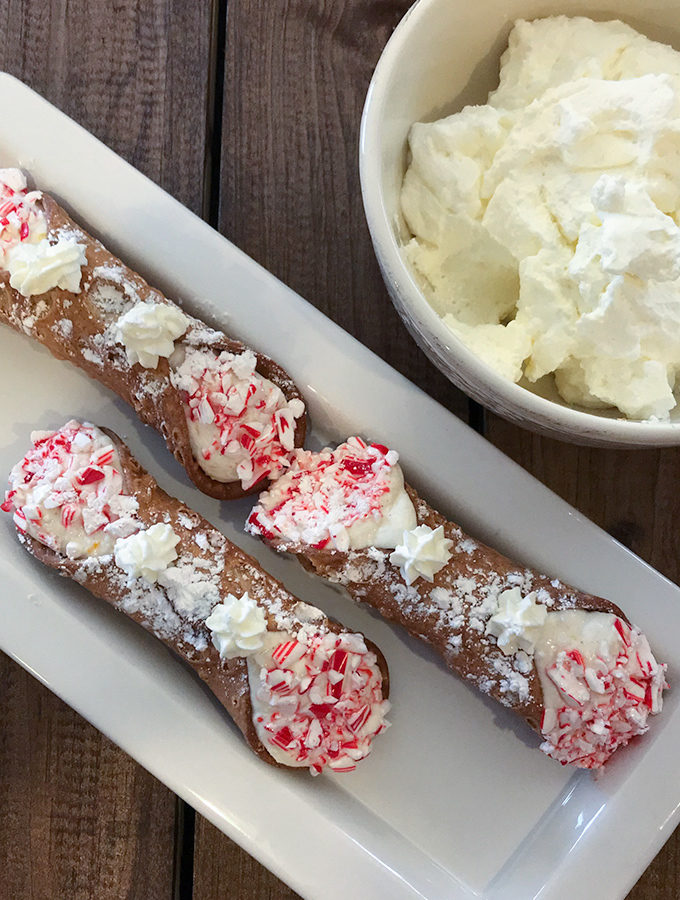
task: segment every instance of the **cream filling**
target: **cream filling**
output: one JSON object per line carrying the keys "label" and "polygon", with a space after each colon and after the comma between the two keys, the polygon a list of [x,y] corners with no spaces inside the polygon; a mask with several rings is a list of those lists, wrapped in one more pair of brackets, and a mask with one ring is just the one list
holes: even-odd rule
{"label": "cream filling", "polygon": [[[52,549],[74,559],[86,556],[99,556],[112,553],[117,540],[138,530],[140,523],[133,518],[138,506],[136,498],[122,494],[123,482],[119,454],[107,436],[95,427],[72,421],[50,437],[36,432],[32,437],[37,443],[22,461],[14,467],[10,476],[8,497],[14,509],[14,521],[18,528]],[[50,450],[52,437],[65,434],[71,438],[71,448],[67,450],[60,446]]]}
{"label": "cream filling", "polygon": [[566,702],[546,672],[556,663],[558,654],[564,650],[578,650],[588,666],[594,663],[598,655],[607,660],[615,659],[620,645],[620,637],[615,627],[617,617],[612,614],[574,609],[548,613],[535,646],[535,663],[538,671],[546,709],[551,708],[556,709],[564,706]]}
{"label": "cream filling", "polygon": [[[349,549],[363,549],[372,546],[383,549],[394,549],[402,539],[405,531],[409,531],[415,528],[417,524],[416,512],[412,502],[404,487],[403,474],[399,466],[395,465],[386,473],[385,477],[390,486],[389,492],[384,495],[380,504],[381,512],[379,517],[370,516],[356,521],[345,530],[349,540]],[[338,534],[333,535],[334,542],[339,549],[343,549],[338,543]]]}
{"label": "cream filling", "polygon": [[[370,547],[393,549],[402,541],[405,531],[412,531],[417,525],[416,511],[405,488],[403,474],[396,462],[398,454],[389,450],[383,458],[382,451],[367,446],[357,438],[350,438],[333,452],[328,449],[319,452],[297,451],[291,470],[279,478],[262,494],[248,521],[247,530],[264,534],[271,528],[287,541],[321,547],[329,544],[342,552]],[[348,465],[356,464],[358,471],[357,480],[343,470]]]}
{"label": "cream filling", "polygon": [[236,355],[225,351],[219,354],[188,347],[176,358],[171,358],[171,379],[173,386],[187,394],[187,426],[193,455],[203,471],[214,480],[225,483],[240,481],[246,490],[264,477],[275,477],[288,463],[294,444],[295,421],[304,414],[304,404],[297,398],[288,400],[278,386],[256,372],[257,358],[250,349]]}

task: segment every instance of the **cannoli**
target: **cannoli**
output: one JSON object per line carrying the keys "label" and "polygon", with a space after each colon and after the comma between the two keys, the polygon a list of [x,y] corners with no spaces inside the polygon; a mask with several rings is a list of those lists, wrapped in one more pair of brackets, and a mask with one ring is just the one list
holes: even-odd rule
{"label": "cannoli", "polygon": [[517,564],[470,537],[427,504],[403,479],[396,451],[353,437],[333,451],[297,451],[291,468],[263,494],[247,520],[246,530],[261,537],[278,550],[294,553],[309,570],[345,587],[353,599],[365,602],[435,648],[453,671],[522,716],[543,738],[542,750],[562,763],[590,769],[602,766],[616,749],[648,729],[648,716],[661,711],[666,666],[656,662],[647,640],[616,605]]}
{"label": "cannoli", "polygon": [[293,446],[303,446],[305,427],[304,402],[286,372],[273,361],[190,316],[148,284],[73,221],[54,199],[38,190],[27,191],[24,175],[17,169],[0,169],[0,320],[42,342],[56,358],[69,360],[131,404],[144,422],[160,431],[174,455],[200,490],[219,499],[231,499],[259,490],[287,466]]}
{"label": "cannoli", "polygon": [[20,541],[38,560],[71,578],[151,631],[192,667],[216,695],[259,757],[275,765],[347,772],[368,755],[374,737],[386,728],[388,673],[382,653],[359,634],[348,631],[315,608],[298,600],[260,566],[196,513],[162,491],[114,433],[72,420],[56,432],[33,433],[31,449],[12,471],[3,510],[12,513]]}

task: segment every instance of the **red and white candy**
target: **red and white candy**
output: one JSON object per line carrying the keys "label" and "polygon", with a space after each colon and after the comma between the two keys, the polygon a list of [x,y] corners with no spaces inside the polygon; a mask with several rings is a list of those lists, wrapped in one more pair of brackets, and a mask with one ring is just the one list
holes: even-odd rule
{"label": "red and white candy", "polygon": [[379,444],[368,444],[358,437],[351,437],[333,451],[326,449],[318,453],[297,449],[291,468],[260,496],[258,504],[250,514],[246,528],[251,533],[292,543],[301,543],[319,549],[329,546],[343,551],[353,548],[372,546],[394,548],[403,537],[404,531],[416,526],[416,513],[405,491],[397,453]]}
{"label": "red and white candy", "polygon": [[619,617],[609,614],[572,610],[548,614],[547,623],[554,616],[576,615],[603,629],[603,638],[591,653],[572,645],[556,651],[552,663],[544,667],[538,646],[536,660],[546,703],[541,726],[545,741],[541,747],[547,754],[564,764],[571,764],[584,768],[600,768],[616,750],[634,737],[648,730],[648,717],[661,711],[666,667],[655,660],[645,636],[636,628],[632,628]]}
{"label": "red and white candy", "polygon": [[220,355],[188,348],[184,361],[171,374],[172,382],[180,391],[185,403],[190,436],[195,457],[206,473],[215,480],[226,482],[239,480],[246,490],[260,481],[276,478],[290,463],[297,419],[304,414],[304,404],[297,398],[287,399],[280,388],[256,372],[256,355],[249,350],[237,355],[224,351]]}
{"label": "red and white candy", "polygon": [[28,191],[23,173],[17,169],[0,169],[0,266],[5,267],[7,251],[18,244],[28,241],[32,243],[39,241],[46,236],[46,223],[44,215],[36,205],[42,196],[41,191]]}
{"label": "red and white candy", "polygon": [[296,637],[282,633],[269,634],[264,649],[248,659],[255,726],[259,737],[277,761],[293,766],[308,767],[314,775],[326,768],[339,772],[353,771],[357,762],[369,754],[373,738],[388,726],[385,718],[390,705],[382,696],[382,678],[374,653],[368,650],[362,637],[356,634],[326,632],[303,627]]}
{"label": "red and white candy", "polygon": [[137,508],[137,500],[122,493],[123,482],[117,452],[106,435],[94,426],[72,420],[55,432],[37,432],[32,435],[33,447],[12,470],[5,499],[0,508],[12,513],[16,527],[52,549],[73,558],[111,553],[117,538],[124,537],[138,530],[141,525],[133,518]]}

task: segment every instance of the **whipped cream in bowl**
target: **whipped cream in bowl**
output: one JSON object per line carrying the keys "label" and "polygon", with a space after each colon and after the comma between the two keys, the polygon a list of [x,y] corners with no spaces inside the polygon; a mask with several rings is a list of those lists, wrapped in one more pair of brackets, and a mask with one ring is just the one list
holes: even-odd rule
{"label": "whipped cream in bowl", "polygon": [[[680,288],[675,255],[680,184],[674,160],[680,93],[680,55],[666,45],[655,43],[622,22],[600,22],[563,16],[508,24],[509,47],[501,57],[500,75],[492,57],[479,61],[498,37],[501,24],[493,14],[470,23],[463,12],[436,0],[425,0],[396,29],[378,64],[364,110],[361,147],[362,192],[373,243],[394,304],[419,345],[453,382],[498,414],[548,435],[581,443],[636,446],[680,443],[680,416],[675,387],[680,358],[676,341]],[[532,8],[512,3],[503,16],[531,15]],[[443,40],[432,38],[450,33],[457,53]]]}

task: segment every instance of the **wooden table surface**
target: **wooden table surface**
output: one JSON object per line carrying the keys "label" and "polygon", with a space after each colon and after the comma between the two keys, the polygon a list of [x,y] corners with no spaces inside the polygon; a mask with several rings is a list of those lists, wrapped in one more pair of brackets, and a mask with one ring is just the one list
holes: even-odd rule
{"label": "wooden table surface", "polygon": [[[414,345],[391,306],[377,268],[363,216],[357,165],[358,129],[364,96],[379,53],[410,0],[36,0],[0,0],[2,69],[16,75],[115,150],[452,411],[482,430],[488,439],[676,583],[680,576],[678,539],[680,450],[634,452],[582,449],[537,437],[475,408],[441,376]],[[295,894],[198,815],[7,657],[0,655],[0,893],[2,900],[170,900],[256,900],[293,898]],[[680,833],[678,829],[630,893],[631,900],[680,897]],[[582,897],[608,898],[605,885]]]}

